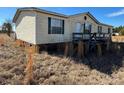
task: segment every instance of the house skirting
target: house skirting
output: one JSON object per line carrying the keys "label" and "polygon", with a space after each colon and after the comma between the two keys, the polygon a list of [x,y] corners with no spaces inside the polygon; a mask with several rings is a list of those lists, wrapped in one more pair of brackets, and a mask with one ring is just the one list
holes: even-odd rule
{"label": "house skirting", "polygon": [[16,42],[16,46],[18,46],[24,48],[26,52],[35,53],[39,53],[39,46],[34,44],[29,43],[22,40],[17,39]]}

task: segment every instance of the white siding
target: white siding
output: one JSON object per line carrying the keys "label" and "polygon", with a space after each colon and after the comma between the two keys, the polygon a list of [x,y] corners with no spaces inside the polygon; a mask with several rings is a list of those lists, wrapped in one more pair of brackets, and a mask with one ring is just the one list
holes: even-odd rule
{"label": "white siding", "polygon": [[[87,23],[93,24],[92,25],[92,33],[96,32],[97,34],[98,30],[98,24],[92,19],[87,15],[82,15],[74,16],[67,18],[65,18],[61,17],[48,14],[36,12],[31,11],[29,12],[24,11],[26,12],[21,12],[20,16],[19,16],[17,21],[16,24],[16,28],[17,38],[30,43],[35,44],[44,44],[55,43],[64,42],[68,42],[72,41],[72,33],[75,32],[76,28],[76,23],[79,22],[82,24]],[[64,28],[64,34],[48,34],[48,17],[54,18],[61,19],[65,21]],[[102,31],[103,33],[107,33],[108,31],[108,26],[103,26],[102,24]],[[84,16],[87,16],[87,20],[84,20]],[[111,27],[110,27],[111,29],[113,28]]]}
{"label": "white siding", "polygon": [[36,18],[35,13],[31,12],[21,12],[21,14],[20,14],[16,23],[16,27],[17,39],[18,39],[34,44],[36,44],[36,39],[35,41],[36,35],[34,34],[36,34],[35,30],[36,32]]}
{"label": "white siding", "polygon": [[[70,28],[71,30],[70,30],[70,33],[76,32],[76,23],[78,23],[78,22],[81,23],[83,25],[84,23],[88,23],[92,25],[92,28],[91,28],[91,33],[98,33],[98,26],[100,25],[96,23],[93,19],[91,19],[88,15],[84,15],[83,13],[82,15],[76,15],[76,16],[73,16],[68,19],[70,20]],[[112,27],[108,27],[108,26],[101,25],[102,26],[102,33],[108,33],[108,28],[111,28],[111,31],[112,31]],[[88,39],[90,37],[87,35],[84,36],[85,39]],[[84,20],[84,16],[86,16],[87,18],[86,20]],[[83,29],[82,30],[81,32],[83,32]],[[82,27],[83,28],[83,27]]]}
{"label": "white siding", "polygon": [[[74,32],[75,32],[75,28],[77,27],[75,27],[77,22],[80,22],[82,24],[86,23],[90,23],[92,26],[92,33],[97,33],[98,32],[98,28],[99,24],[98,24],[92,19],[87,15],[86,15],[82,14],[84,15],[79,15],[70,17],[71,24],[70,22],[71,25],[70,28],[71,26],[71,31]],[[112,31],[112,27],[101,25],[102,27],[102,31],[103,33],[107,33],[108,32],[108,28],[111,28],[111,32]],[[88,17],[87,18],[87,20],[84,20],[84,16]]]}
{"label": "white siding", "polygon": [[[82,24],[86,23],[90,23],[92,26],[92,33],[95,32],[97,32],[97,25],[94,20],[92,20],[89,16],[85,15],[80,15],[76,16],[70,17],[71,24],[71,28],[72,30],[70,31],[75,32],[75,28],[77,27],[75,27],[77,22],[80,22]],[[84,16],[88,17],[87,18],[87,20],[84,20]],[[82,32],[83,32],[83,31],[82,30]]]}
{"label": "white siding", "polygon": [[112,33],[112,27],[104,26],[102,26],[102,32],[104,33],[108,33],[108,28],[110,28],[111,29],[111,33]]}
{"label": "white siding", "polygon": [[[36,34],[36,40],[37,44],[43,44],[54,43],[65,42],[69,42],[71,39],[72,32],[71,34],[69,28],[69,23],[67,18],[60,17],[47,14],[39,13],[37,13],[36,22],[36,29],[37,27],[36,31],[37,29]],[[61,19],[65,21],[64,24],[65,22],[64,29],[64,34],[48,34],[48,17]]]}

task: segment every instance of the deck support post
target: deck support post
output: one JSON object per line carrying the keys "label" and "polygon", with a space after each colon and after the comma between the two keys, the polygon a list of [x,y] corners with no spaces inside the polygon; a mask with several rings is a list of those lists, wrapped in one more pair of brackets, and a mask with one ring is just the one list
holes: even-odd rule
{"label": "deck support post", "polygon": [[116,52],[117,48],[117,44],[115,43],[113,43],[113,48]]}
{"label": "deck support post", "polygon": [[102,49],[100,44],[97,44],[97,55],[100,56],[102,55]]}
{"label": "deck support post", "polygon": [[66,56],[68,56],[69,45],[70,44],[66,43],[65,44],[64,56],[68,57]]}
{"label": "deck support post", "polygon": [[78,57],[80,58],[84,57],[84,46],[83,41],[79,41],[78,46]]}
{"label": "deck support post", "polygon": [[67,56],[65,57],[69,56],[73,56],[73,43],[71,41],[70,43],[66,43],[65,46],[64,56]]}
{"label": "deck support post", "polygon": [[107,39],[107,43],[106,50],[109,51],[110,45],[110,39]]}
{"label": "deck support post", "polygon": [[119,54],[121,50],[121,48],[120,44],[117,44],[117,54]]}
{"label": "deck support post", "polygon": [[69,56],[73,56],[73,48],[74,50],[73,44],[71,41],[69,44]]}
{"label": "deck support post", "polygon": [[85,54],[86,56],[89,51],[89,43],[85,43]]}

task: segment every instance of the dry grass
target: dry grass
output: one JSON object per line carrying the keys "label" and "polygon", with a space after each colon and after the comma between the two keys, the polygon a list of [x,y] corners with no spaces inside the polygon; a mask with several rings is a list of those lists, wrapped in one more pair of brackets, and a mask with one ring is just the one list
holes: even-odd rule
{"label": "dry grass", "polygon": [[124,36],[112,36],[112,41],[115,42],[124,42]]}
{"label": "dry grass", "polygon": [[[109,54],[103,56],[98,59],[97,57],[93,56],[89,58],[86,58],[82,61],[77,61],[71,58],[64,58],[53,55],[50,55],[44,52],[45,53],[39,54],[34,54],[33,57],[32,62],[33,60],[33,81],[29,84],[88,84],[124,84],[124,61],[123,57],[124,53],[123,52],[118,55],[117,55],[114,53],[107,53]],[[27,54],[24,50],[24,49],[17,46],[14,46],[15,43],[6,35],[0,35],[0,37],[4,37],[6,41],[3,46],[0,46],[0,84],[23,84],[25,75],[25,70],[27,62],[27,58],[28,58]]]}
{"label": "dry grass", "polygon": [[[34,65],[34,79],[36,83],[37,81],[37,84],[110,84],[110,83],[112,79],[111,77],[94,69],[92,70],[87,66],[81,63],[78,63],[68,58],[63,58],[63,59],[58,57],[46,55],[44,54],[40,55],[36,55],[36,63]],[[40,60],[38,59],[41,58]],[[39,56],[41,57],[38,57]]]}

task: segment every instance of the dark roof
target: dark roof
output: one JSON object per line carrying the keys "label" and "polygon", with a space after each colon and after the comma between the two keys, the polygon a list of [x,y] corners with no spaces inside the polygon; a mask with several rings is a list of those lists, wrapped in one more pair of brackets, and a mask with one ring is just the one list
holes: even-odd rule
{"label": "dark roof", "polygon": [[54,12],[48,11],[42,9],[31,7],[28,8],[21,8],[17,9],[16,13],[13,19],[13,22],[17,22],[15,21],[17,20],[19,15],[21,11],[34,11],[44,13],[53,15],[66,18],[80,15],[86,14],[87,15],[97,23],[97,24],[102,25],[113,27],[111,25],[105,24],[102,23],[97,20],[90,12],[80,13],[68,16],[66,15]]}

